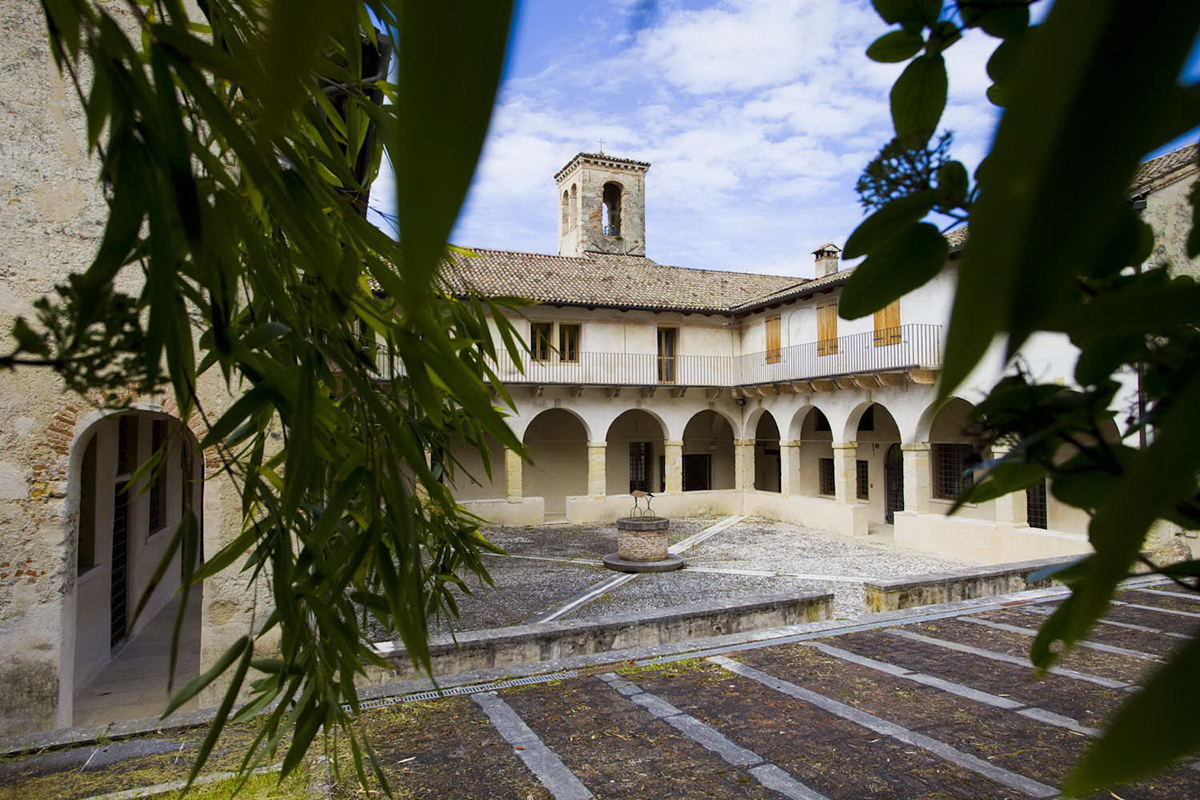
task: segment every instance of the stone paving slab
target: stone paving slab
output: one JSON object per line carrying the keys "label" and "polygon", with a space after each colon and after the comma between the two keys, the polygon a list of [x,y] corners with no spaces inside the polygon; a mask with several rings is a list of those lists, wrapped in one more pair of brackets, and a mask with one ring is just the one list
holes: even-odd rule
{"label": "stone paving slab", "polygon": [[[836,631],[814,626],[817,633],[779,641],[744,641],[706,658],[596,666],[552,683],[490,690],[496,707],[506,709],[503,731],[470,695],[368,710],[361,719],[399,797],[513,798],[656,797],[782,797],[812,800],[1054,797],[1057,786],[1106,714],[1131,695],[1108,684],[1137,683],[1156,662],[1098,650],[1070,658],[1072,673],[1039,676],[1022,660],[1022,635],[972,624],[965,616],[1036,626],[1056,594],[1029,592],[1037,605],[1011,605],[1013,598],[964,603],[919,614],[883,616]],[[202,729],[0,760],[0,799],[74,798],[161,782],[184,773]],[[1200,772],[1185,765],[1094,797],[1108,800],[1173,800],[1200,796]],[[1146,648],[1150,642],[1176,637],[1102,625],[1088,636]],[[225,744],[212,770],[227,768],[251,729],[247,726]],[[361,797],[349,774],[335,785],[335,797]],[[1160,598],[1144,592],[1138,598],[1150,606]]]}

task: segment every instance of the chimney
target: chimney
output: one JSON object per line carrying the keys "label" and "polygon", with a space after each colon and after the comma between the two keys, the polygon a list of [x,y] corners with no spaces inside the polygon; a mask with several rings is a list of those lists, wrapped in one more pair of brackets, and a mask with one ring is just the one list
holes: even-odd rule
{"label": "chimney", "polygon": [[834,274],[838,271],[839,265],[839,255],[841,251],[837,246],[832,243],[826,243],[812,253],[815,257],[816,273],[816,277],[819,278]]}

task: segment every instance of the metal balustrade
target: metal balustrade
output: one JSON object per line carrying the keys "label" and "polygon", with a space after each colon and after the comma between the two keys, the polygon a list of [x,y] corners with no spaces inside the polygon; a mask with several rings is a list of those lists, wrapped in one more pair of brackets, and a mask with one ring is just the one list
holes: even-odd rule
{"label": "metal balustrade", "polygon": [[[498,379],[507,384],[546,384],[632,386],[730,387],[838,377],[837,376],[918,368],[939,368],[942,362],[941,325],[911,324],[885,330],[868,332],[735,356],[685,355],[661,357],[653,353],[619,353],[579,352],[577,360],[564,360],[554,351],[549,359],[535,359],[527,352],[515,361],[506,353],[501,353],[493,367]],[[385,378],[400,374],[400,365],[381,347],[377,352],[378,373]]]}

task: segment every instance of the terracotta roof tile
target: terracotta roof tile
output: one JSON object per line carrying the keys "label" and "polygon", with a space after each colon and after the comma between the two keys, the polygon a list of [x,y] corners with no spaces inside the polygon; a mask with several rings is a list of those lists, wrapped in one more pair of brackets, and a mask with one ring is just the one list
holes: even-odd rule
{"label": "terracotta roof tile", "polygon": [[475,248],[476,257],[459,256],[447,265],[445,274],[453,290],[492,296],[519,296],[542,303],[727,313],[736,306],[799,284],[804,280],[794,277],[695,269],[663,265],[644,257],[588,253],[581,257],[570,257]]}
{"label": "terracotta roof tile", "polygon": [[1200,162],[1200,144],[1193,144],[1178,149],[1156,158],[1141,163],[1135,173],[1129,189],[1129,195],[1139,195],[1152,188],[1174,173],[1186,171],[1185,174],[1196,171],[1198,162]]}

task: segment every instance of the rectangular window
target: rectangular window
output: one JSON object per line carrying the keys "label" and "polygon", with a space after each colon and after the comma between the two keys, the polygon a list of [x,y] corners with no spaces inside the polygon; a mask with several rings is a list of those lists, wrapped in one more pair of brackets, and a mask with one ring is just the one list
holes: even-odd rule
{"label": "rectangular window", "polygon": [[836,300],[817,307],[818,338],[817,349],[817,356],[831,355],[838,353],[837,330],[837,305]]}
{"label": "rectangular window", "polygon": [[559,348],[560,360],[566,362],[578,362],[579,358],[580,324],[559,324]]}
{"label": "rectangular window", "polygon": [[901,342],[899,298],[882,309],[875,312],[874,317],[874,346],[884,346]]}
{"label": "rectangular window", "polygon": [[629,491],[651,491],[650,479],[651,481],[650,468],[652,453],[652,446],[650,442],[629,442]]}
{"label": "rectangular window", "polygon": [[968,465],[973,461],[974,449],[970,443],[933,443],[931,449],[933,476],[933,497],[940,499],[954,499],[960,494],[973,486],[973,473],[966,471]]}
{"label": "rectangular window", "polygon": [[674,384],[676,380],[676,375],[678,339],[678,328],[658,328],[658,379],[660,383]]}
{"label": "rectangular window", "polygon": [[868,461],[860,459],[856,461],[856,498],[862,500],[869,500],[869,470]]}
{"label": "rectangular window", "polygon": [[1048,529],[1048,513],[1046,480],[1044,479],[1026,489],[1027,504],[1027,521],[1029,526],[1033,528]]}
{"label": "rectangular window", "polygon": [[[167,466],[169,453],[162,453],[163,457],[154,472],[149,492],[148,531],[151,535],[167,525]],[[159,454],[165,446],[166,441],[167,425],[166,420],[156,419],[151,422],[152,447],[155,454]]]}
{"label": "rectangular window", "polygon": [[531,323],[531,350],[532,359],[536,361],[547,361],[551,359],[552,323]]}
{"label": "rectangular window", "polygon": [[781,344],[780,327],[781,319],[778,314],[765,320],[766,348],[766,363],[778,363],[781,359]]}
{"label": "rectangular window", "polygon": [[820,458],[818,461],[818,494],[826,496],[834,496],[836,493],[835,482],[834,458]]}

